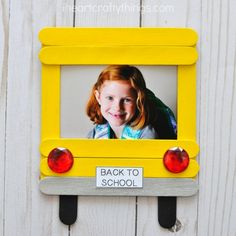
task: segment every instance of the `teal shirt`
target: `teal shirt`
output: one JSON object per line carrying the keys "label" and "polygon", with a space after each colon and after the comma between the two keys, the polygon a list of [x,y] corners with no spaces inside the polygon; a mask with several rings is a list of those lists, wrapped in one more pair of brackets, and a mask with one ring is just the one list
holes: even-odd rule
{"label": "teal shirt", "polygon": [[[155,130],[152,126],[149,125],[143,128],[144,129],[136,130],[133,129],[129,126],[125,126],[122,132],[121,139],[156,139],[159,137],[158,136]],[[109,139],[114,138],[114,134],[111,128],[108,124],[100,124],[102,125],[97,125],[88,133],[87,138],[92,139]]]}

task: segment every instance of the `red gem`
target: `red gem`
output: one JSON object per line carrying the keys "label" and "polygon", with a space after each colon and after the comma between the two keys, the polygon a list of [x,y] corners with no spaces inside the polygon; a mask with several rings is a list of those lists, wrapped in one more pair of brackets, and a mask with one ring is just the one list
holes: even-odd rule
{"label": "red gem", "polygon": [[63,148],[55,148],[49,153],[48,160],[48,165],[51,170],[57,173],[62,173],[66,172],[70,170],[73,164],[73,156],[71,152],[67,149]]}
{"label": "red gem", "polygon": [[188,167],[189,163],[189,156],[187,152],[185,150],[178,147],[176,148],[172,148],[167,151],[164,155],[163,162],[165,166],[167,169],[168,170],[173,173],[178,173],[182,172]]}

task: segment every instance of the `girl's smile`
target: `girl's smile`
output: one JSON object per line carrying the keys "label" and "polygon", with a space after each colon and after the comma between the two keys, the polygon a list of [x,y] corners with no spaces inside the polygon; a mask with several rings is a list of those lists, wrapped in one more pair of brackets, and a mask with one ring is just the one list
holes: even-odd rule
{"label": "girl's smile", "polygon": [[95,96],[97,100],[100,105],[101,112],[103,116],[107,121],[113,130],[113,131],[123,129],[124,125],[131,121],[135,114],[136,110],[136,93],[129,81],[121,80],[116,80],[110,81],[106,80],[103,84],[99,91],[97,89],[95,92]]}

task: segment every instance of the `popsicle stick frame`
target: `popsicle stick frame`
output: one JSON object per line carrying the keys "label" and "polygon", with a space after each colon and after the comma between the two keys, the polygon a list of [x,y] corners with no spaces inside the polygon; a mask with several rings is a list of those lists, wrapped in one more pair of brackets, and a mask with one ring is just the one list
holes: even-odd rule
{"label": "popsicle stick frame", "polygon": [[[40,168],[40,189],[43,193],[51,195],[112,195],[135,196],[190,196],[196,194],[198,187],[195,178],[199,170],[199,166],[195,159],[199,151],[199,147],[196,141],[196,69],[197,53],[196,49],[197,35],[193,30],[184,28],[45,28],[38,33],[42,46],[39,55],[42,66],[42,118],[40,151],[41,155]],[[142,139],[136,140],[64,138],[60,137],[60,74],[61,66],[70,65],[115,65],[172,65],[177,67],[177,139]],[[170,172],[163,163],[163,158],[167,150],[177,150],[186,150],[189,156],[189,165],[185,170],[179,173]],[[54,172],[48,165],[48,157],[53,149],[58,149],[57,156],[60,150],[68,150],[72,155],[72,165],[68,171],[61,173]]]}

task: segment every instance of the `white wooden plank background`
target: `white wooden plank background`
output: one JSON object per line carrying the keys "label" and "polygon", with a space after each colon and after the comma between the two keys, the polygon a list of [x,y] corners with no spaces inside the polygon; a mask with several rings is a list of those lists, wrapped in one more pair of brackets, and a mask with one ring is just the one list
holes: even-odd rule
{"label": "white wooden plank background", "polygon": [[[0,235],[7,236],[17,235],[54,236],[62,235],[85,236],[118,236],[197,235],[201,236],[216,235],[236,235],[236,183],[235,179],[236,167],[236,150],[235,146],[236,134],[236,95],[235,71],[236,63],[235,57],[236,35],[235,21],[236,15],[236,0],[208,0],[204,1],[196,0],[135,0],[129,1],[93,0],[89,1],[59,0],[50,1],[42,0],[6,0],[0,2],[0,160]],[[70,229],[62,224],[58,218],[58,198],[41,194],[38,189],[39,161],[38,147],[40,132],[40,64],[37,56],[40,46],[37,35],[40,28],[47,26],[73,26],[106,27],[110,26],[119,27],[173,27],[193,27],[199,34],[198,50],[200,54],[198,65],[198,139],[201,151],[198,159],[201,167],[199,178],[200,191],[198,195],[190,198],[178,198],[178,218],[181,223],[179,231],[175,233],[160,228],[157,222],[157,198],[149,197],[79,197],[78,220]],[[120,7],[120,12],[108,10],[110,5]],[[93,6],[100,6],[100,11],[88,10]],[[159,10],[154,13],[143,9],[155,9],[156,5]],[[142,14],[137,10],[137,6],[142,6]],[[77,7],[73,12],[74,3]],[[136,10],[131,10],[132,5]],[[87,10],[83,10],[87,5]]]}
{"label": "white wooden plank background", "polygon": [[5,207],[4,203],[5,195],[4,197],[5,189],[4,177],[5,173],[5,138],[6,132],[5,134],[6,128],[6,104],[7,82],[7,69],[8,47],[8,40],[9,18],[7,12],[8,6],[8,2],[0,2],[0,75],[0,130],[0,210],[1,208],[0,215],[0,235],[4,235],[4,221]]}

